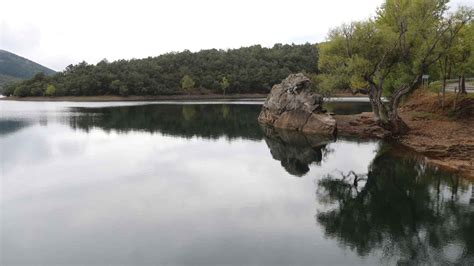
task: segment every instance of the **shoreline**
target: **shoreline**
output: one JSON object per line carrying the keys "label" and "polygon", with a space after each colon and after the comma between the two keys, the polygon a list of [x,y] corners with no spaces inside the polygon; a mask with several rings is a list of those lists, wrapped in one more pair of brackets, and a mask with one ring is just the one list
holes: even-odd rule
{"label": "shoreline", "polygon": [[[264,102],[269,94],[233,94],[229,95],[211,94],[201,94],[199,95],[168,95],[146,96],[126,96],[128,97],[110,95],[94,96],[67,96],[53,97],[39,96],[19,97],[15,96],[5,97],[0,97],[0,101],[10,101],[33,102],[141,102],[164,101],[210,101],[214,100],[225,101],[235,101]],[[334,95],[334,96],[324,98],[326,102],[369,102],[369,98],[365,96],[339,95]]]}
{"label": "shoreline", "polygon": [[[391,140],[389,132],[377,126],[373,119],[372,113],[365,113],[354,115],[336,115],[335,117],[338,128],[338,137],[346,137],[362,139],[376,139],[394,141],[409,151],[422,156],[425,162],[444,170],[458,174],[464,178],[474,180],[474,146],[474,121],[468,121],[426,120],[420,121],[415,117],[406,112],[401,112],[400,115],[410,128],[409,133],[397,139]],[[448,135],[452,132],[458,132],[454,134]]]}
{"label": "shoreline", "polygon": [[[438,107],[436,94],[424,91],[417,91],[399,109],[400,116],[410,129],[408,133],[394,140],[399,144],[414,152],[423,156],[426,163],[458,174],[467,179],[474,180],[474,98],[466,97],[458,102],[458,106],[462,106],[460,116],[456,117],[450,116],[453,101],[456,96],[447,97],[445,111]],[[339,135],[364,139],[390,139],[390,132],[383,129],[376,124],[371,113],[362,113],[354,115],[335,115]]]}
{"label": "shoreline", "polygon": [[71,96],[49,97],[44,96],[30,97],[19,97],[13,96],[0,98],[0,101],[21,101],[44,102],[135,102],[158,101],[192,101],[215,100],[228,100],[230,101],[235,100],[258,101],[265,100],[268,94],[233,94],[229,95],[213,94],[204,94],[200,95],[168,95],[146,96],[126,96],[128,97],[110,95],[94,96]]}
{"label": "shoreline", "polygon": [[[399,144],[416,153],[424,156],[425,162],[449,171],[455,172],[466,178],[474,180],[474,131],[474,116],[454,120],[438,110],[432,109],[437,106],[432,104],[436,101],[436,96],[428,92],[420,92],[404,104],[400,109],[400,115],[411,129],[409,133],[396,140]],[[45,102],[122,102],[181,101],[195,102],[204,101],[245,101],[258,103],[265,101],[267,94],[233,94],[229,95],[213,94],[202,94],[198,95],[134,96],[123,97],[119,96],[77,96],[55,97],[2,97],[0,101]],[[373,119],[373,114],[370,112],[351,115],[333,115],[337,123],[338,136],[365,139],[386,139],[390,137],[390,133],[377,125]],[[363,97],[341,97],[351,101],[365,101]],[[332,100],[339,101],[334,96]]]}

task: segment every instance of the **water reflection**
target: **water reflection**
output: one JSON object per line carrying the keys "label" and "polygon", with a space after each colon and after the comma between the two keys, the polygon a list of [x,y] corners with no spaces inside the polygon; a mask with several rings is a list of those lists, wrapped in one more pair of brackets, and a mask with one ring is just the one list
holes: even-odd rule
{"label": "water reflection", "polygon": [[327,175],[318,181],[317,196],[319,202],[330,207],[317,213],[317,221],[324,229],[326,235],[337,240],[343,245],[355,250],[361,257],[379,251],[383,252],[383,259],[391,263],[416,265],[421,264],[455,263],[468,264],[474,262],[474,207],[469,201],[470,183],[451,174],[447,174],[425,165],[418,160],[394,155],[393,149],[389,144],[381,145],[375,158],[370,165],[368,174],[359,174],[352,172]]}
{"label": "water reflection", "polygon": [[263,134],[259,127],[256,119],[261,107],[257,105],[142,105],[138,106],[129,106],[102,108],[72,108],[71,110],[81,115],[68,117],[66,121],[73,128],[88,131],[93,128],[100,128],[108,132],[112,130],[119,132],[140,131],[190,138],[195,136],[200,137],[214,139],[224,136],[229,139],[241,138],[245,139],[258,140],[263,138]]}
{"label": "water reflection", "polygon": [[299,132],[295,132],[266,127],[262,126],[262,130],[264,131],[265,141],[273,158],[281,162],[281,166],[290,174],[300,177],[309,172],[309,165],[315,163],[316,165],[320,164],[329,151],[326,146],[329,143],[335,140],[315,135],[305,135]]}
{"label": "water reflection", "polygon": [[232,264],[239,265],[354,265],[403,264],[462,263],[471,264],[474,250],[474,213],[471,183],[425,165],[422,159],[407,157],[394,146],[378,141],[332,140],[260,127],[256,120],[261,107],[253,105],[151,105],[59,107],[53,104],[35,110],[33,102],[12,109],[4,108],[0,114],[1,177],[0,220],[0,264],[58,265],[71,264],[121,264],[136,265],[155,264],[210,265]]}
{"label": "water reflection", "polygon": [[20,120],[0,119],[0,136],[2,136],[12,134],[30,125],[31,124],[26,121]]}

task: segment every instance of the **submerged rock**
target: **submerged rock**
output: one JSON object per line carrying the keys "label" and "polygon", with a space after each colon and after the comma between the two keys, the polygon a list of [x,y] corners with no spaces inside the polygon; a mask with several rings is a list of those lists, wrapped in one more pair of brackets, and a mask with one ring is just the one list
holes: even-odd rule
{"label": "submerged rock", "polygon": [[272,126],[277,128],[300,131],[307,133],[329,135],[335,135],[336,131],[336,122],[332,116],[328,115],[322,107],[323,101],[323,97],[311,91],[310,86],[310,80],[301,73],[290,75],[279,84],[274,85],[263,106],[260,114],[258,120],[261,124]]}

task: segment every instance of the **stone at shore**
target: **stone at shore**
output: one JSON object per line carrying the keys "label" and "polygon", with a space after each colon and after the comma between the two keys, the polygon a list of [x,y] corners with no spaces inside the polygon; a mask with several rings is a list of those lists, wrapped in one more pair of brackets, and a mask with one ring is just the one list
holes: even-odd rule
{"label": "stone at shore", "polygon": [[301,73],[290,75],[279,84],[274,85],[263,106],[260,114],[257,120],[262,124],[283,129],[299,131],[306,133],[328,135],[334,136],[336,133],[336,121],[332,116],[326,113],[322,106],[323,102],[323,97],[313,92],[310,87],[310,80]]}

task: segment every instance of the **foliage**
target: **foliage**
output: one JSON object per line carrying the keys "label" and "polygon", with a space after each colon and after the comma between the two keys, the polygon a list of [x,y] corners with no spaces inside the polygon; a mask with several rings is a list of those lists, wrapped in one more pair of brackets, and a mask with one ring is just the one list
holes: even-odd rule
{"label": "foliage", "polygon": [[[103,95],[160,95],[179,94],[183,93],[181,81],[185,75],[191,76],[195,83],[192,87],[200,91],[209,91],[220,94],[223,90],[222,84],[223,76],[230,82],[224,93],[264,93],[269,91],[272,85],[278,83],[291,73],[304,71],[310,73],[317,73],[317,61],[318,55],[316,45],[311,44],[297,45],[287,45],[277,44],[270,48],[265,48],[258,45],[236,49],[224,50],[204,50],[194,53],[187,51],[164,54],[157,57],[150,57],[143,59],[121,60],[110,62],[103,60],[95,65],[91,65],[84,62],[69,66],[63,71],[51,77],[46,76],[41,79],[32,79],[21,82],[6,90],[5,95],[12,95],[17,87],[25,86],[29,89],[36,87],[44,89],[50,84],[56,86],[56,96]],[[25,96],[30,95],[29,90]]]}
{"label": "foliage", "polygon": [[[398,115],[397,110],[401,98],[419,85],[423,74],[427,74],[433,71],[433,65],[451,49],[457,50],[452,54],[457,55],[467,53],[469,44],[463,39],[462,30],[472,20],[473,12],[472,8],[460,7],[456,12],[448,14],[447,0],[386,0],[373,19],[343,25],[329,32],[328,42],[321,46],[320,53],[319,67],[321,71],[321,86],[336,89],[343,89],[347,88],[356,89],[360,86],[368,88],[375,117],[381,126],[389,130],[396,135],[405,133],[408,128]],[[390,100],[387,104],[381,100],[383,96],[388,96]],[[456,61],[464,63],[465,59],[460,59]],[[460,47],[455,49],[458,42]]]}
{"label": "foliage", "polygon": [[195,84],[194,80],[188,75],[185,75],[181,80],[181,86],[185,91],[189,92],[194,88]]}
{"label": "foliage", "polygon": [[46,87],[46,90],[44,94],[46,96],[54,96],[56,93],[56,87],[54,85],[50,84]]}
{"label": "foliage", "polygon": [[30,93],[30,89],[25,86],[17,86],[14,90],[13,95],[16,96],[21,97],[25,97],[29,95]]}
{"label": "foliage", "polygon": [[429,90],[436,93],[437,91],[438,93],[441,89],[442,85],[440,81],[435,81],[430,83],[429,84]]}
{"label": "foliage", "polygon": [[230,84],[228,80],[226,77],[223,77],[220,83],[220,85],[224,95],[225,95],[227,89],[230,85]]}

